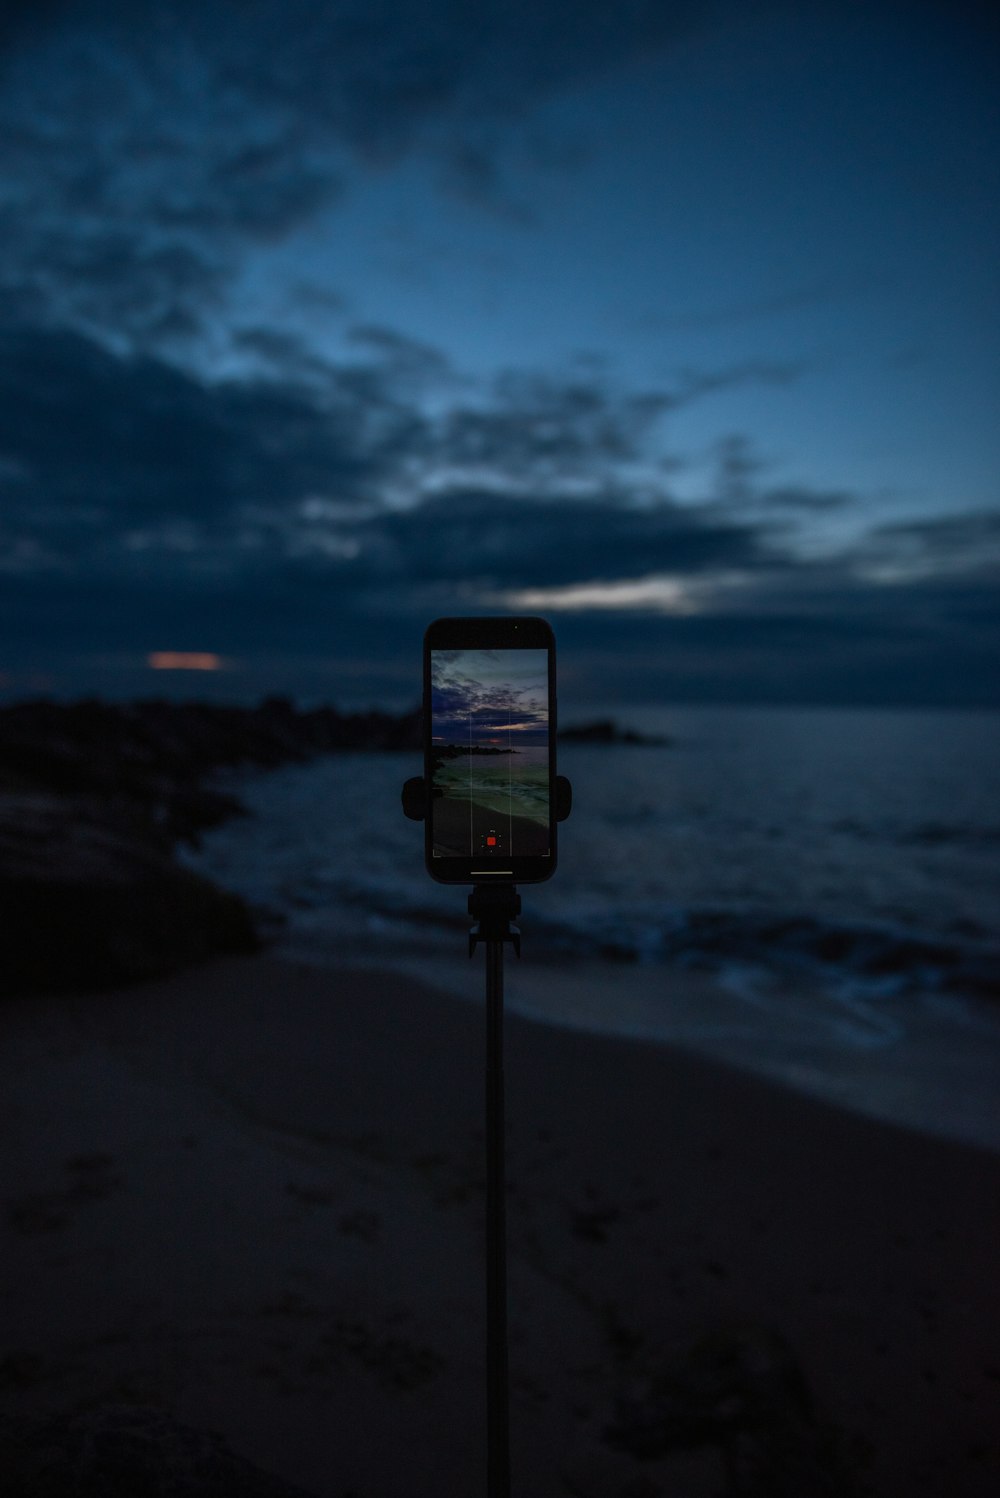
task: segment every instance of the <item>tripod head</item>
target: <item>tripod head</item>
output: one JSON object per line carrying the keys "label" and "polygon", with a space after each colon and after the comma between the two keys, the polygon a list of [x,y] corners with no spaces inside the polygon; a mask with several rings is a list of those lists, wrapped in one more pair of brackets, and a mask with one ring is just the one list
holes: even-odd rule
{"label": "tripod head", "polygon": [[516,955],[520,957],[520,933],[517,926],[510,924],[521,912],[521,898],[513,884],[476,884],[468,899],[468,910],[475,923],[469,932],[469,956],[473,955],[479,942],[510,942]]}

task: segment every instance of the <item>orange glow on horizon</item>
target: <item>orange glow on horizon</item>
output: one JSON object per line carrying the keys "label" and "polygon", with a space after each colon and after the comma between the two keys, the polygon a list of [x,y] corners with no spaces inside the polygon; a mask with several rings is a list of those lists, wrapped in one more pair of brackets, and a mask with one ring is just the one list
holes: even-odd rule
{"label": "orange glow on horizon", "polygon": [[206,652],[155,651],[147,655],[147,665],[154,670],[175,670],[216,671],[222,669],[222,660],[217,654]]}

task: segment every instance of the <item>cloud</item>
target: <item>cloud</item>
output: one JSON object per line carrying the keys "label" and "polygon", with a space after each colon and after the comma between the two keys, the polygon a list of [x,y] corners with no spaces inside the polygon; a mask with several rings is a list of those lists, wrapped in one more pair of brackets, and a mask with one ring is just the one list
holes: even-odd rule
{"label": "cloud", "polygon": [[[354,338],[363,362],[330,366],[268,330],[247,330],[242,346],[261,363],[241,378],[208,382],[149,355],[117,354],[81,334],[22,325],[0,328],[0,667],[15,658],[40,670],[55,658],[120,659],[129,651],[209,651],[228,660],[320,660],[349,638],[371,642],[433,612],[482,607],[500,592],[605,579],[613,588],[659,567],[692,578],[765,565],[754,528],[717,517],[709,521],[624,476],[639,463],[651,424],[669,396],[616,392],[605,380],[564,382],[507,376],[484,399],[474,421],[465,405],[428,415],[414,390],[410,371],[441,368],[434,352],[381,328],[360,327]],[[582,487],[577,477],[593,465],[606,475]],[[481,481],[454,478],[471,466]]]}
{"label": "cloud", "polygon": [[715,513],[748,516],[753,513],[772,524],[785,524],[796,516],[815,516],[845,509],[856,502],[857,496],[845,489],[829,489],[795,483],[770,484],[762,481],[770,465],[749,437],[740,432],[725,436],[716,446],[717,460],[715,487],[709,506]]}
{"label": "cloud", "polygon": [[381,515],[369,523],[364,553],[380,559],[372,571],[372,581],[403,579],[416,586],[448,583],[471,595],[484,590],[557,586],[585,581],[641,578],[658,569],[687,574],[760,564],[756,535],[746,527],[708,523],[666,500],[635,506],[622,494],[596,499],[525,498],[508,492],[457,489],[429,498],[413,509]]}
{"label": "cloud", "polygon": [[0,448],[8,567],[11,540],[33,541],[65,566],[114,567],[162,556],[172,564],[199,566],[214,556],[230,565],[251,564],[287,511],[313,493],[334,494],[341,503],[363,503],[420,434],[419,414],[395,400],[377,368],[326,372],[322,401],[311,390],[266,378],[209,384],[152,357],[120,357],[78,334],[10,326],[0,331]]}
{"label": "cloud", "polygon": [[844,489],[819,489],[802,485],[789,484],[765,487],[761,494],[761,502],[773,509],[795,512],[827,512],[842,509],[856,503],[857,496]]}
{"label": "cloud", "polygon": [[113,338],[125,336],[139,346],[187,339],[200,332],[206,312],[221,303],[227,266],[221,257],[176,241],[156,243],[135,228],[33,225],[14,212],[0,215],[0,229],[6,249],[0,249],[0,306],[10,317],[31,315],[54,326],[69,325],[103,330]]}
{"label": "cloud", "polygon": [[[762,464],[745,441],[733,438],[723,447],[717,503],[694,507],[673,501],[654,462],[656,427],[663,414],[735,372],[691,377],[674,390],[623,392],[601,374],[563,379],[508,371],[469,404],[438,351],[382,327],[361,325],[352,334],[360,359],[336,365],[316,358],[296,339],[269,329],[244,329],[239,347],[257,362],[240,378],[209,382],[151,356],[117,354],[79,334],[21,325],[0,327],[0,564],[8,574],[89,568],[107,574],[177,577],[261,576],[287,565],[334,577],[345,590],[446,587],[489,592],[602,586],[602,602],[633,608],[666,597],[660,578],[766,578],[771,594],[804,574],[772,512],[829,510],[851,503],[850,495],[761,483]],[[974,570],[997,540],[996,517],[985,515],[891,526],[874,532],[836,565],[870,581]],[[423,380],[437,381],[434,411],[422,401]]]}
{"label": "cloud", "polygon": [[416,152],[438,162],[442,184],[467,199],[512,211],[503,158],[512,134],[530,131],[532,160],[563,171],[573,152],[544,148],[531,114],[542,99],[670,46],[710,20],[714,8],[700,0],[665,7],[657,0],[624,0],[611,14],[600,0],[559,7],[514,0],[334,0],[319,6],[308,0],[164,0],[142,7],[111,0],[83,0],[77,4],[6,7],[0,41],[0,133],[6,146],[0,196],[0,288],[23,309],[145,340],[191,335],[207,305],[223,294],[247,245],[281,240],[337,201],[357,174],[378,171]]}
{"label": "cloud", "polygon": [[[298,339],[268,328],[245,328],[235,342],[246,364],[242,377],[210,382],[154,356],[114,352],[79,333],[18,325],[0,326],[0,489],[4,498],[0,567],[9,572],[90,567],[102,572],[205,576],[269,569],[277,558],[335,571],[348,587],[395,578],[510,588],[634,578],[661,567],[669,572],[756,566],[761,548],[752,527],[737,518],[703,516],[674,504],[657,475],[658,448],[649,446],[662,413],[692,397],[693,379],[676,391],[623,392],[603,377],[565,379],[507,373],[479,393],[476,406],[463,399],[457,378],[436,350],[382,327],[359,325],[352,334],[359,358],[337,364],[318,358]],[[433,412],[423,400],[427,381],[437,393]]]}
{"label": "cloud", "polygon": [[769,492],[751,455],[732,449],[730,467],[743,487],[740,505],[681,505],[643,464],[650,435],[678,392],[618,392],[603,375],[565,381],[508,375],[479,400],[426,409],[409,370],[438,367],[433,352],[376,327],[358,329],[359,363],[308,362],[299,344],[247,334],[263,365],[239,378],[208,382],[151,356],[117,354],[80,334],[19,326],[0,328],[0,668],[21,680],[60,661],[76,682],[109,661],[104,684],[154,651],[209,652],[231,663],[231,679],[332,692],[337,682],[390,684],[405,678],[406,645],[435,613],[551,607],[588,690],[723,699],[988,701],[1000,642],[1000,519],[989,511],[885,526],[823,560],[802,558],[769,518],[768,504],[822,508],[833,500],[804,486]]}
{"label": "cloud", "polygon": [[[500,374],[476,402],[455,402],[441,426],[438,460],[441,471],[459,470],[468,478],[501,471],[510,478],[520,475],[536,486],[543,481],[606,488],[609,474],[619,472],[624,464],[651,464],[660,422],[668,414],[726,388],[761,382],[786,383],[799,377],[801,366],[753,361],[714,370],[684,370],[672,386],[625,393],[596,370],[584,370],[578,378],[515,370]],[[661,448],[655,460],[661,474],[666,460]]]}
{"label": "cloud", "polygon": [[450,379],[453,374],[448,361],[441,351],[425,342],[411,338],[385,326],[373,324],[359,324],[348,328],[347,341],[377,359],[381,367],[389,371],[396,382],[416,385]]}
{"label": "cloud", "polygon": [[874,529],[856,549],[854,559],[858,571],[874,580],[889,584],[958,574],[1000,580],[1000,513],[996,510],[976,510],[891,523]]}
{"label": "cloud", "polygon": [[443,420],[440,441],[441,464],[472,473],[503,471],[509,475],[526,475],[536,482],[544,474],[584,477],[605,473],[608,466],[637,458],[653,425],[671,402],[671,397],[658,393],[624,397],[596,379],[565,380],[532,373],[510,372],[499,376],[482,400],[456,405]]}

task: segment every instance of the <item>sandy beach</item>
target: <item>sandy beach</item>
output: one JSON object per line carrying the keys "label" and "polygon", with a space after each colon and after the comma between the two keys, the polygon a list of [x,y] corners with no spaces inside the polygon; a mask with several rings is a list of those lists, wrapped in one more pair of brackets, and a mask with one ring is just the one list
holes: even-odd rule
{"label": "sandy beach", "polygon": [[[64,1413],[130,1402],[166,1410],[188,1424],[221,1432],[236,1453],[324,1498],[467,1498],[484,1491],[483,1016],[480,1009],[390,972],[322,970],[244,957],[110,995],[8,1001],[0,1012],[3,1232],[0,1380],[8,1413]],[[521,1497],[643,1498],[747,1492],[993,1495],[1000,1483],[1000,1156],[861,1118],[681,1051],[545,1026],[508,1014],[507,1069],[513,1492]]]}

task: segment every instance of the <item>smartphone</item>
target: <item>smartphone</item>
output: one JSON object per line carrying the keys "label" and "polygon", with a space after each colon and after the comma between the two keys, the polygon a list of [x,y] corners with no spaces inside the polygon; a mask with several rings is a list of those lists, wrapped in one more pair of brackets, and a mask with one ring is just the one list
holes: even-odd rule
{"label": "smartphone", "polygon": [[423,691],[426,867],[433,878],[445,883],[540,882],[550,877],[556,867],[556,685],[555,640],[551,626],[541,618],[520,616],[493,618],[439,618],[429,626],[424,636]]}

